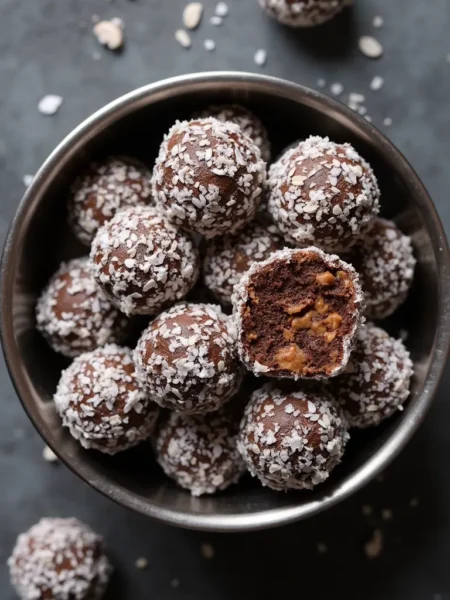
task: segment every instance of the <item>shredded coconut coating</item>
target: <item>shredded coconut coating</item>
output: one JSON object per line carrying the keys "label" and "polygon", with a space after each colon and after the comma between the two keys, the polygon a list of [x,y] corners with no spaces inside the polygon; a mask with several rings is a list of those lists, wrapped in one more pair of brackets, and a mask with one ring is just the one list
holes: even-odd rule
{"label": "shredded coconut coating", "polygon": [[221,122],[213,117],[191,121],[177,122],[165,137],[154,168],[152,183],[156,203],[167,215],[170,220],[185,229],[202,234],[207,238],[235,232],[254,217],[259,203],[266,176],[266,164],[261,158],[260,150],[241,130],[238,125],[230,122]]}
{"label": "shredded coconut coating", "polygon": [[358,330],[356,340],[355,347],[346,370],[342,375],[331,382],[333,394],[343,408],[350,426],[360,428],[364,428],[376,425],[392,415],[397,410],[401,410],[410,393],[410,384],[413,373],[413,364],[408,351],[401,340],[389,336],[384,330],[369,323]]}
{"label": "shredded coconut coating", "polygon": [[8,561],[12,584],[21,600],[97,600],[102,597],[112,572],[112,567],[104,552],[103,540],[87,526],[74,518],[43,518],[27,532],[19,535],[12,554]]}
{"label": "shredded coconut coating", "polygon": [[197,250],[188,235],[181,232],[153,208],[138,206],[121,211],[100,229],[93,241],[90,256],[90,268],[95,278],[115,305],[126,314],[154,314],[163,308],[183,298],[190,290],[197,280],[199,271],[199,259]]}
{"label": "shredded coconut coating", "polygon": [[189,490],[193,496],[212,494],[225,489],[237,481],[246,470],[236,446],[236,439],[238,431],[239,419],[226,408],[206,415],[188,415],[180,413],[171,413],[159,428],[156,439],[156,454],[158,462],[168,477],[172,478],[178,485]]}
{"label": "shredded coconut coating", "polygon": [[69,221],[76,236],[83,244],[90,245],[97,231],[102,225],[113,217],[118,210],[131,206],[142,204],[146,205],[152,203],[151,188],[151,173],[147,167],[135,159],[127,157],[120,156],[116,157],[109,157],[101,162],[91,164],[85,173],[78,177],[72,186],[68,207],[69,211]]}
{"label": "shredded coconut coating", "polygon": [[279,233],[274,226],[263,227],[254,221],[241,231],[231,236],[216,238],[209,243],[204,260],[203,271],[205,285],[224,306],[230,306],[234,286],[239,282],[244,273],[248,270],[252,263],[265,260],[274,252],[281,249],[285,246]]}
{"label": "shredded coconut coating", "polygon": [[269,170],[269,209],[274,222],[290,243],[299,247],[314,245],[328,251],[344,251],[353,245],[379,211],[379,190],[376,178],[370,166],[356,151],[350,144],[337,144],[326,138],[315,136],[307,139],[281,157]]}
{"label": "shredded coconut coating", "polygon": [[138,376],[145,385],[151,398],[164,408],[181,412],[204,413],[216,410],[233,396],[238,391],[244,373],[237,357],[236,344],[236,335],[233,320],[224,314],[218,306],[206,304],[196,304],[180,303],[158,316],[143,333],[137,345],[134,356]]}
{"label": "shredded coconut coating", "polygon": [[211,106],[204,110],[200,111],[194,115],[194,119],[213,117],[222,122],[232,122],[239,126],[242,132],[249,137],[260,150],[262,159],[266,162],[270,162],[271,152],[271,146],[266,128],[258,117],[248,109],[240,105],[232,104],[228,105]]}
{"label": "shredded coconut coating", "polygon": [[128,320],[111,303],[109,299],[87,269],[88,257],[72,260],[67,263],[62,263],[59,269],[52,277],[40,296],[36,308],[37,327],[54,351],[58,352],[68,357],[74,357],[108,343],[121,342],[124,338],[128,329]]}
{"label": "shredded coconut coating", "polygon": [[411,238],[400,231],[394,222],[379,218],[375,218],[372,222],[368,231],[352,250],[349,259],[358,271],[365,296],[365,315],[371,319],[382,319],[389,316],[405,301],[412,283],[416,263],[411,242]]}
{"label": "shredded coconut coating", "polygon": [[[342,336],[342,360],[327,377],[334,377],[340,374],[346,367],[352,350],[356,332],[362,321],[362,310],[364,298],[358,275],[353,266],[343,261],[336,255],[328,254],[316,247],[310,247],[299,250],[286,248],[273,253],[267,260],[252,264],[249,270],[244,274],[239,283],[235,286],[232,298],[233,314],[237,329],[237,345],[239,356],[249,371],[258,376],[280,376],[272,372],[270,367],[256,361],[247,351],[243,342],[245,334],[243,323],[243,317],[249,297],[248,288],[253,276],[266,267],[280,261],[288,263],[294,260],[297,253],[312,253],[318,255],[324,262],[324,267],[341,269],[349,275],[354,291],[354,324],[347,336]],[[291,373],[290,377],[295,380],[301,379],[297,374]],[[323,375],[318,375],[310,379],[324,379]],[[274,302],[276,302],[276,296],[274,292]]]}
{"label": "shredded coconut coating", "polygon": [[271,384],[267,384],[254,392],[246,408],[240,427],[238,439],[238,448],[250,473],[259,479],[263,485],[279,491],[310,489],[326,480],[336,465],[341,461],[349,436],[345,419],[340,408],[334,404],[326,391],[312,389],[285,392]]}
{"label": "shredded coconut coating", "polygon": [[273,18],[285,25],[296,28],[316,26],[321,24],[335,17],[344,7],[352,4],[352,0],[259,0],[260,6]]}
{"label": "shredded coconut coating", "polygon": [[76,358],[68,368],[63,371],[54,397],[56,408],[62,419],[63,424],[84,448],[93,449],[112,455],[127,449],[148,438],[153,432],[159,413],[159,407],[150,398],[136,376],[131,350],[110,344],[91,352],[86,353]]}

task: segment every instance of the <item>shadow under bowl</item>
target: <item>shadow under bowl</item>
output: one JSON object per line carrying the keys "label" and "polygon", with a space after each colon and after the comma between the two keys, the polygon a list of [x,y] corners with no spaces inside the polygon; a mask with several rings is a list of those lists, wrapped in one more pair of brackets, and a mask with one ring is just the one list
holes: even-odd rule
{"label": "shadow under bowl", "polygon": [[[94,114],[71,133],[50,156],[39,171],[21,203],[10,229],[2,258],[1,333],[5,357],[17,392],[30,418],[41,435],[66,465],[91,486],[126,507],[168,523],[201,530],[232,531],[259,529],[291,522],[311,515],[332,505],[353,493],[383,469],[405,445],[421,423],[436,391],[448,355],[450,331],[450,259],[446,238],[432,201],[414,171],[402,155],[376,128],[341,104],[307,88],[267,76],[242,73],[219,72],[182,76],[146,86],[120,98]],[[208,105],[229,102],[241,103],[256,111],[268,128],[275,156],[289,143],[312,134],[327,136],[338,142],[350,142],[373,166],[381,187],[383,216],[395,219],[403,231],[412,237],[418,264],[413,288],[407,301],[388,326],[395,333],[404,328],[409,333],[407,343],[416,367],[411,396],[406,408],[377,428],[353,434],[343,461],[326,483],[311,492],[280,494],[262,488],[249,478],[215,497],[193,498],[166,478],[156,464],[148,444],[112,458],[83,450],[62,427],[53,407],[52,396],[66,361],[52,352],[36,330],[34,311],[37,296],[61,260],[88,253],[75,240],[67,224],[65,204],[70,185],[77,173],[93,159],[116,153],[133,155],[152,166],[164,134],[176,119],[187,118],[193,111]]]}

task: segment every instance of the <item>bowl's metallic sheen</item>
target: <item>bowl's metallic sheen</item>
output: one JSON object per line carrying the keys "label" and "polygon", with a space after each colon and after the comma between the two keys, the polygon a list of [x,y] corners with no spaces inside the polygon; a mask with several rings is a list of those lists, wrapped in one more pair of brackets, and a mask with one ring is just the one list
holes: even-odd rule
{"label": "bowl's metallic sheen", "polygon": [[[1,331],[4,352],[12,379],[29,417],[48,444],[71,469],[93,487],[122,505],[165,522],[196,529],[233,531],[258,529],[294,521],[311,515],[332,505],[353,493],[384,468],[405,445],[421,423],[435,393],[448,355],[450,331],[450,259],[446,238],[432,201],[408,162],[376,128],[344,106],[316,92],[294,84],[266,76],[241,73],[217,72],[183,76],[143,87],[118,99],[93,115],[72,132],[47,159],[22,200],[8,235],[2,260]],[[353,435],[346,457],[327,482],[310,493],[275,494],[248,480],[215,497],[192,498],[165,478],[151,459],[149,448],[141,448],[113,458],[82,450],[61,427],[54,411],[51,400],[64,360],[52,353],[35,330],[34,309],[37,294],[61,259],[83,254],[86,250],[78,246],[66,225],[65,204],[69,184],[78,169],[94,157],[116,152],[133,154],[152,163],[164,133],[177,118],[184,118],[200,106],[231,101],[243,103],[254,109],[268,126],[275,155],[288,144],[308,134],[328,135],[337,141],[349,141],[371,162],[380,181],[384,215],[395,217],[402,228],[412,236],[418,261],[415,283],[409,299],[394,320],[393,329],[405,328],[410,332],[407,343],[412,353],[416,371],[411,398],[405,410],[377,429]]]}

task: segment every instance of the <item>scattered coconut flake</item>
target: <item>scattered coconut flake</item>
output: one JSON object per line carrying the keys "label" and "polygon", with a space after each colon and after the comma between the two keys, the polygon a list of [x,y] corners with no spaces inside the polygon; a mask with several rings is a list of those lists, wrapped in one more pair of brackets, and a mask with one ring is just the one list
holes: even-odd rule
{"label": "scattered coconut flake", "polygon": [[367,108],[365,106],[361,105],[362,106],[358,106],[357,111],[361,116],[364,116],[367,112]]}
{"label": "scattered coconut flake", "polygon": [[372,122],[372,117],[368,115],[365,115],[364,117],[368,122]]}
{"label": "scattered coconut flake", "polygon": [[208,51],[212,51],[216,48],[216,44],[214,40],[210,39],[205,39],[204,42],[204,48]]}
{"label": "scattered coconut flake", "polygon": [[215,557],[215,550],[213,546],[209,543],[205,543],[201,545],[201,553],[203,557],[204,558],[209,560]]}
{"label": "scattered coconut flake", "polygon": [[382,16],[375,16],[372,23],[374,28],[382,28],[384,24],[384,20]]}
{"label": "scattered coconut flake", "polygon": [[338,96],[342,94],[344,90],[344,86],[339,82],[336,82],[331,84],[330,89],[331,93],[335,96]]}
{"label": "scattered coconut flake", "polygon": [[97,23],[101,20],[100,19],[99,15],[95,14],[94,13],[91,17],[92,24],[93,23]]}
{"label": "scattered coconut flake", "polygon": [[405,329],[400,329],[399,334],[399,338],[404,342],[408,339],[409,335],[409,331]]}
{"label": "scattered coconut flake", "polygon": [[148,562],[147,558],[143,557],[139,557],[135,562],[135,565],[137,569],[141,569],[142,570],[147,568],[148,566]]}
{"label": "scattered coconut flake", "polygon": [[366,543],[364,548],[367,558],[372,559],[379,557],[381,555],[383,548],[383,535],[380,529],[374,529],[372,536]]}
{"label": "scattered coconut flake", "polygon": [[362,508],[362,512],[364,516],[369,516],[371,515],[373,511],[371,506],[369,505],[364,505]]}
{"label": "scattered coconut flake", "polygon": [[197,28],[201,20],[203,12],[203,4],[199,2],[192,2],[187,4],[183,12],[183,22],[185,27],[192,30]]}
{"label": "scattered coconut flake", "polygon": [[182,29],[178,29],[175,33],[175,38],[178,43],[184,48],[186,48],[186,49],[191,47],[191,39],[187,32],[186,31]]}
{"label": "scattered coconut flake", "polygon": [[119,17],[114,17],[110,19],[110,22],[116,25],[122,29],[126,28],[125,27],[125,22]]}
{"label": "scattered coconut flake", "polygon": [[214,26],[218,26],[222,25],[223,21],[223,18],[217,15],[213,15],[210,19],[210,23]]}
{"label": "scattered coconut flake", "polygon": [[29,174],[25,174],[22,179],[24,186],[28,188],[31,184],[34,178],[34,175]]}
{"label": "scattered coconut flake", "polygon": [[381,57],[383,53],[383,48],[381,44],[377,39],[372,36],[361,36],[359,39],[359,49],[366,57],[375,59]]}
{"label": "scattered coconut flake", "polygon": [[317,551],[322,554],[327,552],[327,547],[325,543],[318,543],[317,546]]}
{"label": "scattered coconut flake", "polygon": [[386,127],[390,127],[393,123],[393,122],[392,118],[388,117],[386,117],[383,122],[383,123]]}
{"label": "scattered coconut flake", "polygon": [[53,452],[51,448],[47,446],[45,446],[42,454],[45,461],[51,463],[59,461],[57,455]]}
{"label": "scattered coconut flake", "polygon": [[267,51],[263,49],[258,49],[260,50],[257,50],[254,56],[254,62],[259,66],[264,66],[266,62],[267,58]]}
{"label": "scattered coconut flake", "polygon": [[359,93],[351,92],[349,95],[349,102],[353,104],[361,104],[365,102],[365,97],[364,95]]}
{"label": "scattered coconut flake", "polygon": [[228,5],[224,2],[220,2],[216,5],[215,14],[220,17],[224,17],[228,15],[229,11],[229,9]]}
{"label": "scattered coconut flake", "polygon": [[391,520],[393,517],[393,511],[390,509],[383,509],[382,512],[382,516],[383,520]]}
{"label": "scattered coconut flake", "polygon": [[96,51],[94,52],[93,52],[92,56],[93,60],[97,61],[101,59],[101,53]]}
{"label": "scattered coconut flake", "polygon": [[113,51],[120,49],[122,47],[124,40],[122,27],[112,21],[103,20],[105,21],[100,21],[94,25],[93,32],[99,43],[104,46]]}
{"label": "scattered coconut flake", "polygon": [[322,89],[326,87],[326,80],[322,78],[321,78],[317,80],[317,87],[321,88]]}
{"label": "scattered coconut flake", "polygon": [[417,508],[419,504],[419,502],[418,498],[414,498],[416,497],[412,498],[411,497],[410,504],[409,502],[411,508]]}
{"label": "scattered coconut flake", "polygon": [[45,96],[40,100],[38,105],[38,109],[41,114],[48,115],[50,116],[55,114],[59,109],[64,99],[58,95],[50,94]]}
{"label": "scattered coconut flake", "polygon": [[384,85],[384,78],[380,76],[375,76],[372,80],[370,84],[370,88],[374,91],[378,91],[382,89]]}
{"label": "scattered coconut flake", "polygon": [[177,578],[173,578],[170,583],[171,587],[174,588],[178,588],[180,583],[178,579]]}

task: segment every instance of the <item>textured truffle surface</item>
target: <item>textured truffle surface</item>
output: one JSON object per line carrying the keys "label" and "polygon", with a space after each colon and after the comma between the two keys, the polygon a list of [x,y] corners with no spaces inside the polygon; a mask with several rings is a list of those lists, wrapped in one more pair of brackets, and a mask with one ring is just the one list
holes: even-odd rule
{"label": "textured truffle surface", "polygon": [[232,319],[224,314],[218,306],[206,304],[196,304],[180,303],[158,316],[143,333],[137,345],[134,355],[138,376],[145,385],[151,397],[163,407],[182,412],[203,413],[216,410],[236,393],[242,380],[242,369],[237,356],[235,327]]}
{"label": "textured truffle surface", "polygon": [[99,230],[93,242],[90,255],[90,267],[94,277],[115,305],[126,314],[154,314],[163,308],[183,298],[190,290],[196,282],[199,270],[199,260],[197,251],[188,235],[180,231],[152,207],[133,207],[120,212]]}
{"label": "textured truffle surface", "polygon": [[159,413],[159,407],[149,399],[145,389],[136,376],[131,350],[111,344],[77,357],[62,374],[54,398],[56,408],[62,419],[63,424],[84,448],[92,448],[108,454],[115,454],[131,447],[148,438],[153,432]]}
{"label": "textured truffle surface", "polygon": [[307,389],[287,392],[278,388],[273,384],[267,384],[254,392],[248,405],[241,423],[238,439],[238,448],[251,474],[259,479],[263,485],[279,491],[309,489],[326,480],[333,469],[341,460],[349,436],[342,412],[325,390]]}
{"label": "textured truffle surface", "polygon": [[103,540],[88,527],[74,518],[43,518],[26,532],[19,536],[8,563],[10,570],[12,584],[21,600],[97,600],[102,597],[112,571],[110,563],[104,552]]}
{"label": "textured truffle surface", "polygon": [[108,343],[119,342],[123,340],[128,330],[128,321],[112,303],[97,283],[88,269],[88,258],[73,259],[67,263],[63,263],[58,270],[52,277],[39,298],[36,309],[37,327],[54,350],[68,357],[74,357]]}
{"label": "textured truffle surface", "polygon": [[376,425],[392,415],[397,410],[401,410],[410,393],[410,384],[413,373],[413,365],[408,351],[402,341],[389,336],[384,330],[371,324],[360,328],[357,333],[355,347],[345,372],[331,383],[333,394],[343,408],[350,426],[361,428]]}
{"label": "textured truffle surface", "polygon": [[290,150],[271,166],[269,173],[269,201],[268,206],[274,222],[290,243],[300,247],[314,245],[329,251],[343,251],[350,247],[357,241],[357,237],[365,232],[370,222],[379,212],[379,190],[376,178],[370,166],[356,151],[350,144],[336,144],[328,139],[316,136],[309,138]]}
{"label": "textured truffle surface", "polygon": [[300,250],[285,249],[274,253],[266,261],[253,264],[234,289],[233,302],[233,313],[238,327],[238,348],[242,362],[257,375],[266,375],[271,377],[321,379],[338,375],[345,367],[349,358],[356,330],[359,324],[363,297],[356,272],[353,267],[336,257],[313,247]]}
{"label": "textured truffle surface", "polygon": [[297,28],[302,27],[310,27],[322,24],[336,16],[343,8],[352,4],[354,0],[259,0],[260,6],[272,17],[281,23],[288,26]]}
{"label": "textured truffle surface", "polygon": [[221,122],[213,117],[191,121],[177,122],[171,129],[163,141],[154,169],[152,182],[155,200],[171,221],[185,229],[202,234],[208,238],[234,232],[254,217],[259,203],[266,176],[266,166],[259,149],[241,130],[236,124],[229,122]]}
{"label": "textured truffle surface", "polygon": [[73,230],[78,239],[86,245],[90,245],[98,229],[107,221],[111,219],[118,210],[131,206],[151,204],[152,200],[151,193],[151,173],[147,167],[135,159],[127,157],[120,156],[116,157],[109,157],[102,162],[92,163],[88,168],[73,184],[69,201],[69,220]]}

